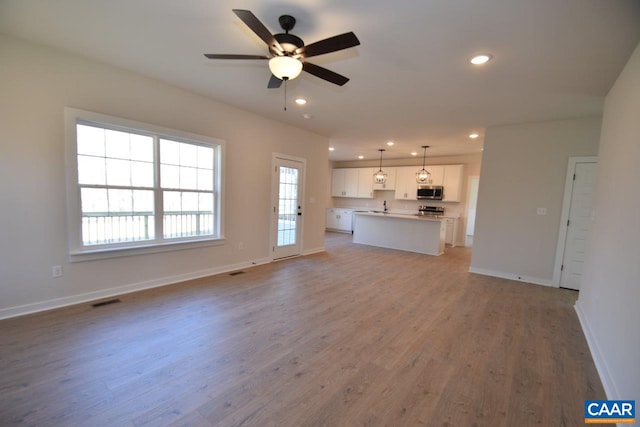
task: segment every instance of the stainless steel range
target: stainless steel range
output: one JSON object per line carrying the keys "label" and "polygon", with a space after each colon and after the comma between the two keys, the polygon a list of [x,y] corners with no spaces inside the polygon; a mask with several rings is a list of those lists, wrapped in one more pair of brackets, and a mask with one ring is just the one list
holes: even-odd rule
{"label": "stainless steel range", "polygon": [[443,216],[445,211],[445,208],[441,206],[432,206],[421,205],[419,208],[418,215],[423,216],[421,215],[428,216]]}

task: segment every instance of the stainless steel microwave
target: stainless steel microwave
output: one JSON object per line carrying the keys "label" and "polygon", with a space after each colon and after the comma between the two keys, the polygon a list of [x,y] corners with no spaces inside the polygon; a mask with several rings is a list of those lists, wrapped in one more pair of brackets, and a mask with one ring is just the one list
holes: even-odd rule
{"label": "stainless steel microwave", "polygon": [[444,191],[443,186],[431,185],[424,185],[420,184],[422,185],[418,185],[417,194],[417,199],[442,200]]}

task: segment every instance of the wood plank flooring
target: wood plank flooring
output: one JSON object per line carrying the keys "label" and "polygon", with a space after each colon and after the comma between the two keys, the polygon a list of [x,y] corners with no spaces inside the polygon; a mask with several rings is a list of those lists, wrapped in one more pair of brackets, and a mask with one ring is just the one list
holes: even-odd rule
{"label": "wood plank flooring", "polygon": [[464,248],[447,248],[446,255],[435,257],[352,244],[348,234],[327,233],[327,252],[257,267],[235,276],[225,274],[118,297],[122,302],[95,308],[88,304],[0,321],[0,425],[61,426],[571,426],[584,426],[584,400],[606,398],[573,307],[577,293],[467,273],[471,252]]}

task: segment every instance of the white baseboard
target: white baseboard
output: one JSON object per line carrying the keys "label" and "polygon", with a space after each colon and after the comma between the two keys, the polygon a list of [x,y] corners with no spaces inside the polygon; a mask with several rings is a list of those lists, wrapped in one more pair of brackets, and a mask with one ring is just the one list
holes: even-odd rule
{"label": "white baseboard", "polygon": [[97,300],[101,299],[134,292],[173,284],[185,281],[243,269],[272,262],[269,258],[264,258],[256,260],[244,262],[236,264],[217,267],[179,275],[169,276],[142,282],[86,293],[34,303],[18,306],[0,309],[0,319],[4,319],[63,307]]}
{"label": "white baseboard", "polygon": [[574,306],[576,312],[579,320],[595,365],[601,381],[603,385],[607,399],[622,399],[617,391],[604,358],[602,352],[595,339],[588,320],[580,304],[580,300],[578,300]]}
{"label": "white baseboard", "polygon": [[308,249],[303,251],[302,254],[304,256],[311,255],[317,253],[325,252],[326,250],[324,246],[321,247]]}
{"label": "white baseboard", "polygon": [[468,272],[484,275],[529,283],[539,285],[551,287],[556,287],[551,283],[550,279],[545,279],[536,277],[520,275],[509,273],[485,269],[470,267]]}

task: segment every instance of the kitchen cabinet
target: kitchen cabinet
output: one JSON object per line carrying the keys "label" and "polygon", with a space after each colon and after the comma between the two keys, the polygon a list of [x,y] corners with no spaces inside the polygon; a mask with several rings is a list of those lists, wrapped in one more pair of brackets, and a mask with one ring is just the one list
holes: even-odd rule
{"label": "kitchen cabinet", "polygon": [[373,198],[373,175],[377,169],[373,168],[338,168],[332,170],[332,175],[331,196],[336,197],[367,198]]}
{"label": "kitchen cabinet", "polygon": [[375,168],[358,168],[358,181],[357,196],[355,197],[362,198],[373,198],[373,189],[374,173],[379,169]]}
{"label": "kitchen cabinet", "polygon": [[[430,177],[425,184],[432,185],[442,186],[444,182],[444,174],[445,166],[437,165],[428,165],[424,168],[430,172]],[[421,168],[417,168],[416,172]]]}
{"label": "kitchen cabinet", "polygon": [[[373,174],[378,171],[379,167],[371,168],[337,168],[332,170],[331,196],[336,197],[365,198],[374,198],[374,190],[395,190],[395,199],[404,200],[416,200],[417,185],[415,175],[421,166],[408,166],[404,167],[397,167],[383,168],[387,176],[387,181],[383,184],[374,184]],[[464,165],[427,165],[426,168],[431,174],[428,185],[439,185],[444,187],[444,195],[443,202],[460,202],[462,198],[462,191],[464,176]]]}
{"label": "kitchen cabinet", "polygon": [[359,172],[358,168],[340,168],[332,170],[332,178],[331,193],[333,197],[357,197],[358,190]]}
{"label": "kitchen cabinet", "polygon": [[446,222],[446,226],[445,243],[452,247],[456,247],[456,240],[457,232],[458,228],[459,218],[455,217],[445,217]]}
{"label": "kitchen cabinet", "polygon": [[353,210],[348,209],[330,208],[326,210],[326,229],[351,233],[352,232]]}
{"label": "kitchen cabinet", "polygon": [[463,179],[464,165],[445,165],[444,168],[444,180],[443,178],[444,194],[443,201],[448,202],[460,202],[462,197],[462,187]]}
{"label": "kitchen cabinet", "polygon": [[408,167],[400,167],[396,168],[395,197],[395,199],[406,200],[417,200],[417,186],[415,174],[419,169],[414,166]]}
{"label": "kitchen cabinet", "polygon": [[[373,183],[373,190],[395,190],[396,186],[395,187],[396,181],[396,169],[398,169],[394,167],[392,168],[383,168],[383,170],[387,175],[387,181],[383,184],[379,184]],[[378,172],[379,168],[374,168],[372,173]]]}

